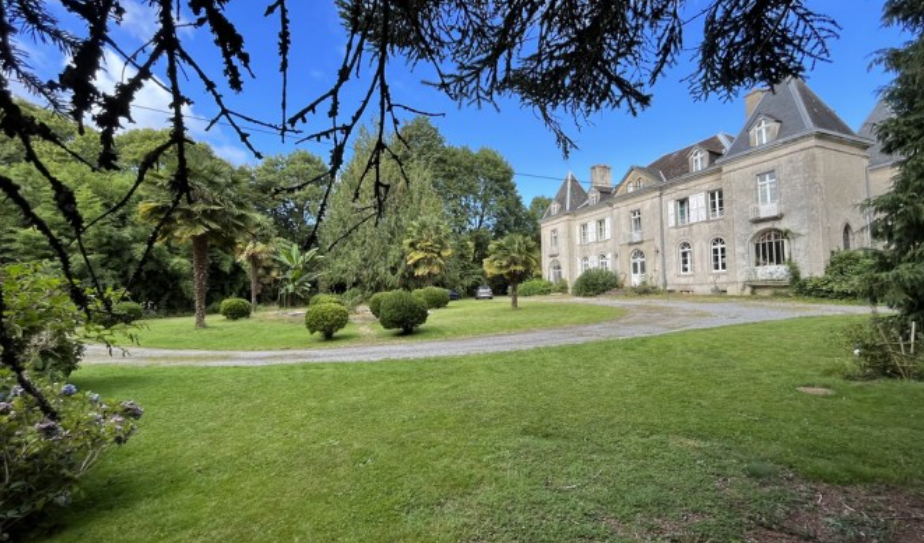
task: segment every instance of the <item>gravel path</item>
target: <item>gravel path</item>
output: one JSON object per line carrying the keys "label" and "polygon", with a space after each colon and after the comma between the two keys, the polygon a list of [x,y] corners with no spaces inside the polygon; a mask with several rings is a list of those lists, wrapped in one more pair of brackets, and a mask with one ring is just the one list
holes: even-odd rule
{"label": "gravel path", "polygon": [[796,303],[785,301],[760,301],[748,300],[711,301],[648,299],[591,299],[569,298],[560,301],[612,306],[628,309],[626,315],[617,320],[594,324],[478,337],[393,344],[307,350],[248,351],[209,351],[130,348],[128,356],[122,356],[117,349],[111,357],[103,347],[89,345],[83,364],[154,364],[216,366],[250,366],[315,362],[365,362],[392,359],[409,359],[513,351],[605,340],[659,335],[676,331],[711,328],[737,324],[773,321],[808,316],[869,314],[868,307]]}

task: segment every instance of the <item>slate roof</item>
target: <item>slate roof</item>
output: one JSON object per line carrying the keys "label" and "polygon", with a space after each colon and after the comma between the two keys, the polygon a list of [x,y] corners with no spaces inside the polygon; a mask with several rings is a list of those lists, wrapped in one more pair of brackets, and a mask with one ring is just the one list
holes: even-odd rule
{"label": "slate roof", "polygon": [[866,119],[858,132],[861,137],[870,139],[876,142],[869,150],[869,167],[872,168],[879,166],[890,164],[896,160],[894,156],[887,154],[882,151],[882,145],[878,140],[875,132],[875,128],[878,124],[892,116],[893,112],[884,102],[880,100],[876,104]]}
{"label": "slate roof", "polygon": [[725,154],[726,150],[727,135],[719,134],[708,138],[679,150],[666,154],[660,157],[645,168],[663,181],[668,181],[690,173],[689,156],[693,149],[699,147],[710,153],[710,165],[714,163],[717,159]]}
{"label": "slate roof", "polygon": [[774,86],[771,91],[765,93],[748,119],[723,160],[743,154],[751,150],[749,137],[749,131],[757,120],[762,116],[769,117],[781,123],[776,139],[781,140],[804,134],[821,131],[826,131],[850,137],[857,136],[844,121],[812,91],[808,87],[802,79],[791,78]]}
{"label": "slate roof", "polygon": [[[562,184],[553,200],[560,205],[559,214],[575,210],[587,201],[587,193],[580,184],[573,174],[569,173]],[[551,206],[546,211],[542,218],[546,218],[551,216]]]}

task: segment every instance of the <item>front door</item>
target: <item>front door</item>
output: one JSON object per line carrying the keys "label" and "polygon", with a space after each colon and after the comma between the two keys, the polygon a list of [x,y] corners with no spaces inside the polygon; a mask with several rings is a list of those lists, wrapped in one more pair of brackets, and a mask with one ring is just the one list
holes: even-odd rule
{"label": "front door", "polygon": [[643,252],[639,250],[635,250],[631,255],[631,271],[630,282],[631,286],[637,286],[645,282],[646,282],[646,271],[645,256]]}

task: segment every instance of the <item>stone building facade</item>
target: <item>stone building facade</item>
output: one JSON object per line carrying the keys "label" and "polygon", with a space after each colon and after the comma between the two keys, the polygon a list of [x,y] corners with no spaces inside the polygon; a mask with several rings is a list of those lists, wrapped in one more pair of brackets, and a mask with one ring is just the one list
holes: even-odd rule
{"label": "stone building facade", "polygon": [[569,173],[541,221],[543,277],[552,280],[565,279],[571,284],[586,269],[598,267],[617,272],[628,285],[649,284],[677,292],[746,294],[780,288],[788,283],[790,261],[796,264],[803,275],[822,275],[832,251],[869,246],[868,218],[859,205],[870,196],[887,190],[895,162],[877,150],[872,134],[873,127],[889,113],[879,104],[857,135],[799,79],[790,79],[769,90],[755,90],[745,98],[746,120],[736,136],[721,133],[666,155],[646,166],[632,166],[614,186],[610,167],[602,165],[592,167],[590,188],[586,189]]}

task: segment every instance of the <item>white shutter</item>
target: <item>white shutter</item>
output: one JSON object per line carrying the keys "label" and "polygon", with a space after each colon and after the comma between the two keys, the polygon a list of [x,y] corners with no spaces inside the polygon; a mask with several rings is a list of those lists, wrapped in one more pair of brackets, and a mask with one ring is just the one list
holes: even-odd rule
{"label": "white shutter", "polygon": [[605,235],[604,239],[610,239],[611,237],[611,219],[606,217],[605,222]]}
{"label": "white shutter", "polygon": [[691,222],[699,222],[707,220],[706,205],[706,193],[703,192],[692,195],[690,199],[691,205]]}
{"label": "white shutter", "polygon": [[597,230],[595,221],[587,222],[588,228],[588,241],[592,243],[597,240]]}
{"label": "white shutter", "polygon": [[590,256],[589,261],[589,269],[593,269],[597,267],[597,258],[594,254],[594,256]]}
{"label": "white shutter", "polygon": [[675,210],[676,206],[674,200],[669,200],[667,204],[668,216],[668,226],[671,227],[675,226]]}

